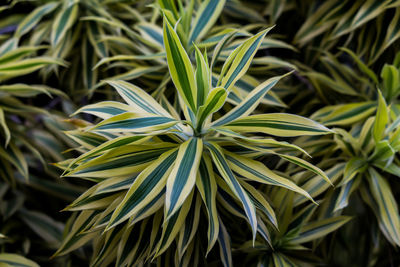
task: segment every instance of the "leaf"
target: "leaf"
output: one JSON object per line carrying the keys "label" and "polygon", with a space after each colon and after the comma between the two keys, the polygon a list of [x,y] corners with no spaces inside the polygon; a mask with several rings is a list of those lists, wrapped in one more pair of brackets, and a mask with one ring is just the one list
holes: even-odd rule
{"label": "leaf", "polygon": [[230,238],[228,233],[224,225],[221,220],[222,219],[219,219],[220,223],[219,222],[220,229],[219,227],[218,241],[220,249],[220,256],[222,263],[224,267],[232,267],[233,265],[232,260],[231,249]]}
{"label": "leaf", "polygon": [[376,144],[377,143],[381,140],[381,139],[384,132],[387,124],[389,120],[389,116],[387,108],[386,102],[380,91],[378,91],[378,107],[375,119],[373,130],[373,136]]}
{"label": "leaf", "polygon": [[[390,102],[393,96],[397,95],[398,91],[400,87],[400,74],[398,69],[394,66],[385,64],[381,72],[381,77],[383,80],[383,89],[387,98]],[[400,10],[399,13],[400,15]]]}
{"label": "leaf", "polygon": [[101,122],[89,130],[92,131],[106,131],[110,133],[117,132],[125,132],[123,133],[131,132],[137,134],[144,134],[148,133],[154,136],[154,132],[158,131],[167,130],[179,122],[177,120],[168,117],[148,115],[129,112],[127,112],[114,116]]}
{"label": "leaf", "polygon": [[47,57],[37,57],[35,58],[26,59],[15,62],[8,63],[0,66],[0,81],[11,78],[28,74],[38,70],[45,66],[52,64],[56,64],[58,65],[65,66],[65,63],[63,61]]}
{"label": "leaf", "polygon": [[3,131],[5,135],[5,144],[6,148],[9,142],[10,142],[11,136],[10,131],[7,125],[5,118],[4,112],[2,108],[0,106],[0,125],[3,130]]}
{"label": "leaf", "polygon": [[163,32],[165,49],[167,54],[167,60],[170,74],[176,88],[182,98],[186,104],[191,110],[192,112],[196,112],[198,107],[197,98],[197,86],[195,80],[195,76],[193,68],[190,60],[184,48],[181,43],[177,34],[169,23],[165,17],[163,29],[164,28]]}
{"label": "leaf", "polygon": [[70,116],[74,116],[79,113],[85,113],[94,115],[103,119],[108,119],[116,115],[118,115],[127,112],[133,112],[134,110],[133,108],[125,104],[119,103],[121,102],[109,101],[104,101],[99,103],[88,105],[87,105],[79,109]]}
{"label": "leaf", "polygon": [[255,35],[247,40],[241,45],[233,51],[224,64],[221,71],[220,78],[218,85],[225,88],[228,92],[235,85],[236,81],[240,79],[246,72],[249,67],[254,56],[268,31],[273,28],[269,28]]}
{"label": "leaf", "polygon": [[369,168],[369,172],[368,181],[370,185],[370,189],[373,197],[378,205],[379,209],[379,213],[377,212],[379,219],[383,225],[388,234],[395,243],[400,247],[400,219],[398,207],[389,184],[381,175],[372,168]]}
{"label": "leaf", "polygon": [[248,195],[242,187],[232,172],[226,160],[221,148],[215,143],[208,142],[206,145],[212,156],[213,161],[219,172],[222,177],[229,187],[234,193],[236,197],[240,200],[242,204],[251,227],[253,232],[253,241],[256,235],[257,229],[257,224],[256,213],[255,208]]}
{"label": "leaf", "polygon": [[167,180],[166,189],[165,212],[165,217],[167,221],[183,204],[195,185],[196,176],[200,162],[201,156],[203,152],[203,141],[199,138],[192,138],[179,146],[178,154],[173,168]]}
{"label": "leaf", "polygon": [[197,91],[198,89],[197,96],[197,102],[198,106],[202,106],[203,105],[206,98],[209,93],[211,87],[210,78],[211,73],[208,65],[206,51],[204,55],[204,57],[201,53],[201,52],[195,44],[194,46],[195,50],[196,64],[197,67],[195,73],[196,77]]}
{"label": "leaf", "polygon": [[204,203],[207,209],[208,219],[208,230],[207,234],[208,240],[207,255],[214,245],[217,240],[219,233],[219,222],[216,203],[217,185],[215,179],[214,173],[211,160],[207,155],[203,155],[203,156],[200,162],[199,169],[196,180],[196,185],[200,193]]}
{"label": "leaf", "polygon": [[225,152],[229,165],[233,171],[246,178],[250,180],[260,182],[260,183],[283,187],[303,195],[304,196],[313,201],[309,194],[291,181],[279,175],[271,170],[263,164],[261,162],[244,157],[229,152]]}
{"label": "leaf", "polygon": [[338,216],[336,217],[330,218],[312,222],[302,227],[300,231],[298,236],[289,241],[294,244],[299,244],[315,240],[319,238],[323,237],[339,228],[346,223],[352,218],[348,216]]}
{"label": "leaf", "polygon": [[221,128],[243,133],[254,132],[259,132],[277,136],[288,137],[306,135],[320,135],[333,133],[333,131],[314,121],[297,115],[281,113],[272,113],[268,114],[252,115],[244,118],[240,118],[224,124]]}
{"label": "leaf", "polygon": [[363,63],[355,53],[348,49],[342,47],[341,50],[349,54],[357,64],[361,71],[362,71],[366,74],[373,80],[375,84],[378,84],[379,82],[377,77],[374,72]]}
{"label": "leaf", "polygon": [[154,162],[141,172],[129,189],[123,200],[114,211],[107,227],[108,230],[126,220],[133,215],[134,215],[149,203],[163,190],[166,184],[168,176],[172,169],[174,163],[178,154],[177,150],[171,150],[163,154]]}
{"label": "leaf", "polygon": [[12,266],[19,267],[39,267],[39,265],[32,261],[28,259],[17,254],[5,253],[0,253],[0,264],[5,266],[6,267]]}
{"label": "leaf", "polygon": [[280,79],[284,77],[289,74],[286,75],[274,77],[267,80],[262,83],[255,88],[248,94],[244,100],[239,103],[236,107],[220,118],[212,124],[213,127],[217,126],[221,126],[240,118],[244,117],[250,114],[255,110],[259,103],[262,99],[268,92]]}
{"label": "leaf", "polygon": [[294,156],[282,154],[279,154],[280,157],[290,162],[308,170],[320,176],[328,183],[333,186],[332,182],[331,181],[327,175],[321,169],[302,159]]}
{"label": "leaf", "polygon": [[19,38],[20,37],[28,32],[33,28],[34,28],[39,21],[47,14],[48,14],[54,10],[59,4],[55,2],[50,2],[50,3],[43,5],[39,6],[20,22],[17,29],[14,34],[14,36]]}
{"label": "leaf", "polygon": [[192,201],[194,191],[191,191],[189,195],[182,205],[178,210],[178,211],[171,215],[167,221],[164,221],[162,235],[157,246],[157,251],[154,257],[161,255],[170,245],[172,243],[184,224],[186,217],[190,209]]}
{"label": "leaf", "polygon": [[156,114],[161,115],[167,117],[171,116],[157,101],[143,90],[136,86],[127,82],[118,80],[120,81],[107,81],[108,84],[115,88],[123,99],[132,107],[139,112],[144,112],[152,114]]}
{"label": "leaf", "polygon": [[202,2],[198,10],[189,35],[189,39],[188,43],[196,42],[202,38],[206,34],[216,21],[219,17],[222,10],[225,4],[225,0],[207,0]]}
{"label": "leaf", "polygon": [[362,102],[360,103],[355,103],[340,105],[331,106],[327,106],[321,109],[312,115],[312,119],[322,122],[325,126],[338,125],[348,125],[353,124],[364,119],[373,114],[376,109],[376,102]]}
{"label": "leaf", "polygon": [[52,26],[51,39],[51,45],[56,46],[60,41],[65,36],[67,32],[72,26],[78,16],[78,1],[76,0],[67,0],[64,5],[60,12],[58,13]]}
{"label": "leaf", "polygon": [[88,161],[86,161],[65,174],[64,176],[79,177],[93,177],[106,178],[118,176],[130,175],[142,171],[162,154],[167,151],[174,148],[176,146],[166,143],[154,145],[132,144],[123,146],[119,149],[111,150],[103,154]]}
{"label": "leaf", "polygon": [[222,107],[225,102],[227,95],[226,90],[222,87],[217,87],[212,90],[207,97],[205,104],[199,108],[198,120],[197,125],[199,128],[203,128],[202,126],[209,116],[216,112]]}

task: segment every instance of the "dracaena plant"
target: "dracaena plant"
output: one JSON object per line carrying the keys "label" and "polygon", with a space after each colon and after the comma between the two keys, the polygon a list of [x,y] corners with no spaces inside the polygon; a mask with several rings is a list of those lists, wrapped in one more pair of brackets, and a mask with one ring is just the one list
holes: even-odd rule
{"label": "dracaena plant", "polygon": [[[108,81],[118,92],[127,104],[108,101],[84,107],[77,111],[93,114],[104,120],[69,133],[79,140],[84,152],[80,157],[58,164],[65,169],[63,177],[78,177],[96,182],[93,186],[65,209],[80,212],[63,244],[56,255],[63,255],[94,238],[96,252],[91,265],[105,264],[115,261],[118,266],[149,261],[156,258],[160,263],[176,253],[177,261],[187,265],[193,255],[199,255],[199,246],[193,243],[201,217],[199,208],[204,205],[208,220],[207,253],[219,239],[222,254],[228,254],[226,233],[218,209],[231,210],[232,201],[240,203],[243,218],[247,220],[255,238],[258,232],[264,232],[259,216],[266,216],[271,224],[277,226],[275,214],[269,203],[250,182],[279,186],[299,193],[311,199],[308,193],[287,178],[267,167],[257,157],[268,152],[317,174],[330,183],[329,178],[317,167],[293,155],[303,149],[285,142],[276,140],[270,136],[286,137],[330,134],[331,130],[311,120],[295,115],[282,113],[252,114],[261,99],[283,76],[273,77],[260,84],[237,106],[225,114],[213,116],[224,104],[233,86],[247,70],[266,31],[261,32],[244,41],[229,57],[222,68],[217,85],[213,88],[211,81],[211,71],[208,56],[195,46],[196,70],[193,66],[175,30],[165,18],[163,30],[163,38],[170,75],[179,97],[180,113],[164,98],[160,104],[139,87],[124,81]],[[211,63],[219,53],[217,49],[211,59]],[[175,238],[179,239],[176,246],[173,242]]]}
{"label": "dracaena plant", "polygon": [[[78,177],[91,180],[97,183],[65,209],[80,212],[70,233],[56,255],[62,255],[80,246],[86,241],[95,238],[95,256],[92,260],[92,265],[105,264],[116,260],[117,266],[140,262],[145,262],[155,258],[161,261],[164,251],[169,256],[175,237],[179,239],[176,251],[179,261],[189,262],[193,248],[189,250],[193,238],[196,233],[202,199],[208,215],[208,252],[218,239],[223,253],[227,254],[225,234],[221,234],[221,223],[216,206],[229,207],[224,195],[229,195],[242,206],[244,218],[248,220],[255,239],[257,231],[264,231],[258,222],[258,216],[266,216],[273,225],[277,225],[274,211],[263,196],[248,181],[253,181],[287,188],[310,198],[308,194],[289,179],[270,169],[257,159],[258,155],[269,152],[320,175],[329,183],[329,178],[318,168],[304,160],[290,154],[283,154],[280,150],[303,151],[298,147],[266,136],[289,137],[303,135],[319,135],[332,133],[329,129],[311,120],[291,114],[277,113],[251,115],[261,99],[282,77],[273,77],[260,84],[236,107],[218,118],[212,116],[225,104],[227,96],[237,80],[245,73],[266,31],[256,34],[241,44],[223,65],[216,88],[211,86],[211,72],[207,55],[196,48],[196,68],[195,70],[173,27],[165,19],[163,35],[170,75],[179,96],[180,109],[183,114],[178,113],[165,97],[161,105],[139,87],[123,81],[108,81],[118,92],[128,105],[109,101],[83,107],[78,111],[92,114],[104,119],[100,123],[67,133],[79,140],[85,153],[79,157],[59,164],[66,167],[63,177]],[[141,230],[138,237],[133,229],[139,226]],[[211,60],[215,60],[217,50]],[[135,249],[129,250],[132,245]]]}

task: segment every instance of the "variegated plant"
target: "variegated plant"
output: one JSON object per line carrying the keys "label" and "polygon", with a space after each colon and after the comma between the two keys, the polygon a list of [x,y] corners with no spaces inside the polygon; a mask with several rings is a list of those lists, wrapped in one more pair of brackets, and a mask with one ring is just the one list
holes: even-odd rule
{"label": "variegated plant", "polygon": [[[257,190],[251,182],[283,187],[303,195],[312,200],[309,194],[285,176],[273,171],[256,159],[263,154],[276,155],[287,161],[315,173],[330,183],[323,171],[292,153],[305,152],[299,147],[272,138],[271,136],[287,137],[331,134],[331,130],[311,120],[295,115],[283,113],[252,114],[261,99],[283,76],[270,78],[253,89],[247,97],[228,113],[215,117],[217,111],[225,104],[227,97],[235,83],[243,76],[267,31],[263,31],[249,38],[233,51],[222,67],[216,87],[211,86],[212,73],[207,55],[195,47],[196,69],[194,69],[177,33],[166,18],[164,22],[163,36],[171,78],[179,95],[180,115],[164,96],[160,104],[138,86],[122,81],[108,81],[118,92],[127,104],[109,101],[86,106],[77,111],[96,115],[104,121],[70,133],[86,152],[79,157],[59,164],[65,168],[63,177],[77,177],[97,183],[65,209],[80,212],[69,234],[56,255],[62,255],[80,246],[91,239],[95,239],[95,252],[92,265],[105,265],[115,260],[118,267],[156,259],[161,262],[172,255],[176,255],[176,261],[186,265],[200,253],[200,246],[195,245],[203,200],[208,220],[208,238],[207,255],[218,239],[222,255],[228,254],[226,232],[218,209],[232,212],[232,207],[240,203],[243,216],[248,221],[255,239],[258,232],[268,231],[259,218],[266,217],[268,222],[277,227],[275,213],[266,199]],[[219,52],[217,47],[210,62],[214,62]],[[174,245],[175,237],[179,241]]]}

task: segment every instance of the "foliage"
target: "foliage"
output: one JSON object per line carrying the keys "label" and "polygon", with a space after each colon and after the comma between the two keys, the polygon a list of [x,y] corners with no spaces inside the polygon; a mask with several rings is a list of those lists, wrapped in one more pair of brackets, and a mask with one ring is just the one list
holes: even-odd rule
{"label": "foliage", "polygon": [[181,0],[8,0],[0,6],[0,266],[168,266],[395,266],[399,265],[400,229],[399,196],[400,79],[399,26],[400,0],[337,1],[303,0]]}

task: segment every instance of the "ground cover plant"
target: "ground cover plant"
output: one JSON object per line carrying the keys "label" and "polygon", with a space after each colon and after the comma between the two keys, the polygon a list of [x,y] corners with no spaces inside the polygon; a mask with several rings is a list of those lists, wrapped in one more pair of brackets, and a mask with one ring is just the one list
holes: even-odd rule
{"label": "ground cover plant", "polygon": [[396,266],[400,264],[400,216],[398,207],[400,198],[400,108],[398,99],[400,94],[400,0],[339,1],[298,0],[57,0],[10,0],[0,5],[0,266],[371,266]]}

